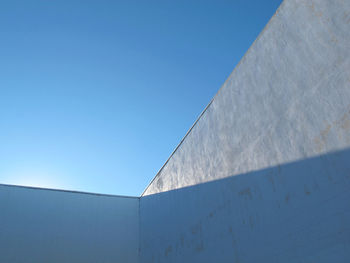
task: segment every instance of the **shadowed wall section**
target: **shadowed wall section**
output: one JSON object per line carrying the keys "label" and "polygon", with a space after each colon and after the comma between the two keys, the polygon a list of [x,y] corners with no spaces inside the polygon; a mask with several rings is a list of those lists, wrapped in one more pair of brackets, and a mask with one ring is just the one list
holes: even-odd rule
{"label": "shadowed wall section", "polygon": [[13,263],[29,263],[48,262],[53,263],[72,262],[76,263],[117,262],[134,263],[138,262],[139,214],[139,198],[134,198],[80,193],[64,191],[49,190],[21,187],[0,185],[0,262]]}
{"label": "shadowed wall section", "polygon": [[131,198],[35,189],[0,185],[0,262],[139,262],[143,263],[162,262],[217,262],[221,263],[292,262],[345,263],[350,262],[350,54],[350,1],[338,0],[285,0],[277,12],[198,120],[147,188],[140,198]]}
{"label": "shadowed wall section", "polygon": [[336,0],[285,0],[271,20],[209,105],[144,192],[140,201],[140,262],[234,262],[238,263],[273,262],[350,262],[350,153],[350,1]]}
{"label": "shadowed wall section", "polygon": [[290,262],[307,263],[311,262],[326,263],[332,262],[345,263],[350,261],[350,150],[345,150],[278,166],[184,188],[142,197],[140,201],[141,228],[140,263],[161,262],[217,262],[223,263]]}

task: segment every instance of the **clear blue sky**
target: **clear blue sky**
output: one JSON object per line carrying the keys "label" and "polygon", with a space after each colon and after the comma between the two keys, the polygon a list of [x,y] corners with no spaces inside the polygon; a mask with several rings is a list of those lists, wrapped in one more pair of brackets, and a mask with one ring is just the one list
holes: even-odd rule
{"label": "clear blue sky", "polygon": [[124,195],[140,195],[208,103],[215,94],[279,6],[282,0],[185,1],[88,1],[63,0],[57,1],[11,1],[1,1],[0,9],[0,183],[24,185]]}

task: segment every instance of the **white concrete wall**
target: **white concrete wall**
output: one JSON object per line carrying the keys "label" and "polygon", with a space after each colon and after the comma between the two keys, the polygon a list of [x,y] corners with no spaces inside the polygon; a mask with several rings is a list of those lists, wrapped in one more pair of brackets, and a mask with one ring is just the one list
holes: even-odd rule
{"label": "white concrete wall", "polygon": [[343,149],[350,146],[350,25],[350,0],[285,0],[276,14],[229,77],[212,102],[146,190],[144,195],[153,194],[261,169]]}
{"label": "white concrete wall", "polygon": [[64,191],[46,190],[31,188],[0,185],[0,262],[9,263],[36,263],[40,262],[61,263],[67,262],[82,263],[113,262],[134,263],[138,262],[139,214],[139,198],[134,198],[89,194]]}
{"label": "white concrete wall", "polygon": [[201,117],[147,189],[141,199],[15,187],[0,185],[0,262],[142,262],[221,262],[251,263],[262,262],[341,263],[350,262],[350,47],[350,0],[285,0],[280,9],[234,71]]}
{"label": "white concrete wall", "polygon": [[146,190],[140,201],[140,258],[142,263],[155,262],[238,262],[242,263],[269,262],[319,262],[350,262],[350,4],[349,0],[285,0],[279,10],[230,76],[214,99]]}
{"label": "white concrete wall", "polygon": [[140,201],[141,228],[140,233],[140,263],[175,263],[190,262],[211,263],[215,262],[226,263],[254,263],[258,262],[279,263],[314,263],[350,263],[350,149],[304,160],[201,184],[142,197]]}

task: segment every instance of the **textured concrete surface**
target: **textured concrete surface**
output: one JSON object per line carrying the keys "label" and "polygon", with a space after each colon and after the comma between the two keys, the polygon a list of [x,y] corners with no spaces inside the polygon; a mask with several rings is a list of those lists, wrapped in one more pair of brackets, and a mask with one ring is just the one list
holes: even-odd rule
{"label": "textured concrete surface", "polygon": [[309,263],[350,262],[350,44],[350,1],[336,0],[285,0],[275,15],[195,124],[145,191],[140,201],[140,262],[229,262],[244,263],[267,262],[288,262]]}
{"label": "textured concrete surface", "polygon": [[0,185],[0,262],[9,263],[31,263],[46,262],[55,263],[72,262],[77,263],[116,262],[135,263],[138,259],[139,221],[139,199],[101,195],[75,193],[64,191],[43,190],[32,188],[8,186]]}
{"label": "textured concrete surface", "polygon": [[274,166],[350,147],[350,1],[338,0],[285,0],[275,15],[227,80],[206,110],[146,190],[144,195],[153,194]]}
{"label": "textured concrete surface", "polygon": [[295,162],[201,184],[143,197],[140,201],[140,216],[141,220],[140,237],[140,263],[162,262],[239,263],[253,263],[260,262],[277,263],[281,262],[290,263],[294,262],[303,263],[315,262],[320,263],[346,263],[350,261],[350,150],[344,150]]}
{"label": "textured concrete surface", "polygon": [[0,262],[202,262],[220,262],[253,263],[257,262],[340,263],[350,262],[350,0],[286,0],[195,124],[148,187],[140,199],[33,189],[0,185]]}

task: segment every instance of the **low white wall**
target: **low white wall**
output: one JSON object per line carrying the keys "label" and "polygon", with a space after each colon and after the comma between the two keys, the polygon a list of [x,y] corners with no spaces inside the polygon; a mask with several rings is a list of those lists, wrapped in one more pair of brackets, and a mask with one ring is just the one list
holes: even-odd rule
{"label": "low white wall", "polygon": [[0,262],[9,263],[37,263],[41,262],[60,263],[69,262],[80,263],[114,262],[133,263],[138,262],[139,212],[139,198],[133,198],[79,193],[66,191],[46,190],[22,187],[0,185]]}
{"label": "low white wall", "polygon": [[285,0],[277,13],[231,75],[210,105],[146,190],[141,199],[33,189],[18,187],[0,186],[0,262],[8,263],[23,262],[75,262],[139,262],[215,262],[224,263],[289,262],[350,263],[350,84],[350,35],[349,27],[350,1],[336,0]]}

